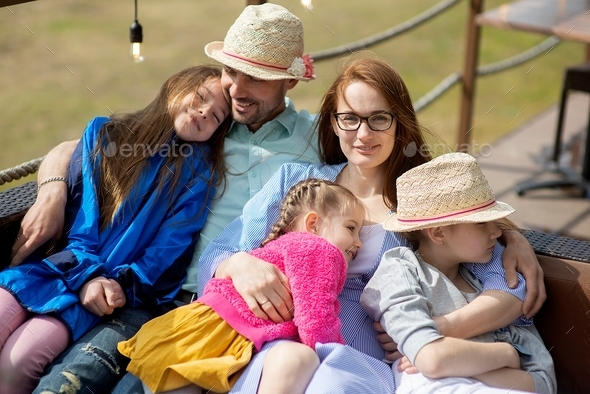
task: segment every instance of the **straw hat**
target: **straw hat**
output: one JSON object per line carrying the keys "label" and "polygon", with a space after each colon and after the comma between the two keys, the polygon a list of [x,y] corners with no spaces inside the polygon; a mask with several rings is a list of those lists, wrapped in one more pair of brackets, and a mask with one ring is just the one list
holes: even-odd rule
{"label": "straw hat", "polygon": [[205,52],[208,56],[221,63],[253,77],[266,80],[296,79],[306,81],[314,79],[312,60],[308,55],[303,56],[304,43],[302,22],[298,18],[283,7],[275,4],[265,3],[265,4],[247,6],[228,31],[224,41],[211,42],[205,46]]}
{"label": "straw hat", "polygon": [[505,217],[514,212],[513,208],[507,204],[496,201],[493,193],[488,183],[474,157],[464,153],[448,153],[440,156],[424,164],[407,171],[397,179],[397,194],[398,198],[397,211],[386,220],[383,225],[386,230],[401,232],[405,232],[440,226],[464,223],[476,223],[493,221]]}

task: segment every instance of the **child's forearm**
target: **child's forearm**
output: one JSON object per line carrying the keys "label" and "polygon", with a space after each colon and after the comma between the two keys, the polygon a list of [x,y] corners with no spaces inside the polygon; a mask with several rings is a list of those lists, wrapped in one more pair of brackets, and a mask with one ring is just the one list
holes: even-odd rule
{"label": "child's forearm", "polygon": [[502,388],[510,390],[517,390],[521,391],[534,392],[535,390],[534,380],[530,374],[520,369],[508,368],[502,368],[496,370],[473,376],[472,378],[480,381],[491,387]]}
{"label": "child's forearm", "polygon": [[506,326],[523,314],[521,310],[523,302],[515,296],[500,290],[487,290],[467,305],[460,308],[446,315],[434,317],[433,318],[441,333],[446,336],[455,338],[466,339],[498,329]]}
{"label": "child's forearm", "polygon": [[482,343],[446,337],[432,342],[424,346],[415,357],[414,366],[424,375],[430,378],[457,377],[470,377],[505,367],[520,368],[520,363],[517,351],[508,343]]}

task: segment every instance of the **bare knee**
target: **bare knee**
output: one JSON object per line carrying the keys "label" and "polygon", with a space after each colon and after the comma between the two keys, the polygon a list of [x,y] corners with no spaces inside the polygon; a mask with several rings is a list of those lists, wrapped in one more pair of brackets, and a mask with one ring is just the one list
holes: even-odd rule
{"label": "bare knee", "polygon": [[319,359],[314,350],[307,346],[300,343],[292,342],[284,342],[277,345],[269,350],[265,358],[262,376],[258,393],[303,393],[309,383],[320,363]]}
{"label": "bare knee", "polygon": [[286,371],[295,371],[303,369],[311,369],[315,370],[319,365],[319,359],[315,351],[309,347],[300,343],[294,342],[284,342],[286,343],[281,343],[270,349],[265,359],[264,368],[266,371],[267,367],[280,369]]}

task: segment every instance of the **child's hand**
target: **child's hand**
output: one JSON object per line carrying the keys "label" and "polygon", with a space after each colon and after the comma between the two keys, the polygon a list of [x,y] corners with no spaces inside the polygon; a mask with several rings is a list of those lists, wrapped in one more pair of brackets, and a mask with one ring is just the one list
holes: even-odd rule
{"label": "child's hand", "polygon": [[84,285],[80,291],[79,295],[80,301],[84,308],[98,316],[108,315],[113,313],[114,309],[124,306],[126,302],[124,293],[118,282],[112,279],[108,279],[103,277],[98,277],[91,280]]}
{"label": "child's hand", "polygon": [[415,367],[413,365],[409,360],[407,357],[403,356],[397,366],[398,373],[399,372],[405,372],[409,374],[412,374],[419,373],[418,369]]}
{"label": "child's hand", "polygon": [[109,286],[105,287],[105,297],[107,304],[113,308],[119,308],[124,306],[126,302],[125,294],[121,286],[116,280],[112,279],[108,279],[110,283],[110,288]]}

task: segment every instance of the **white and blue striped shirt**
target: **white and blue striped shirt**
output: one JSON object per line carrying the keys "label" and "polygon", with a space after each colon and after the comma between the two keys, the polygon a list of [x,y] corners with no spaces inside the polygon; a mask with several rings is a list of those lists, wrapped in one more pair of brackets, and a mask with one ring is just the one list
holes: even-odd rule
{"label": "white and blue striped shirt", "polygon": [[[377,268],[382,255],[389,249],[400,246],[408,246],[408,241],[399,234],[386,231],[380,251],[371,270],[357,277],[347,279],[339,298],[341,305],[342,334],[348,346],[333,344],[318,345],[316,349],[323,362],[308,388],[308,392],[325,392],[317,390],[338,378],[337,388],[341,384],[349,388],[361,384],[366,390],[357,392],[392,392],[394,386],[390,369],[379,361],[386,355],[377,340],[372,320],[360,305],[360,295]],[[282,201],[289,189],[298,182],[305,179],[314,178],[334,181],[346,164],[333,165],[315,164],[287,163],[282,166],[265,185],[244,207],[242,215],[234,220],[207,247],[199,260],[198,293],[201,294],[207,281],[213,277],[218,266],[223,260],[240,251],[249,251],[258,247],[265,238],[278,218]],[[277,341],[265,345],[260,353],[256,355],[232,392],[255,392],[258,382],[265,350],[273,346]],[[485,265],[500,270],[494,276],[485,273],[486,289],[495,289],[508,291],[524,300],[524,282],[515,290],[509,289],[504,278],[500,252],[492,255],[496,264]],[[365,374],[361,371],[370,370],[376,373]],[[350,382],[344,376],[354,377]],[[480,277],[482,273],[474,272],[476,276]],[[366,376],[366,380],[359,375]]]}

